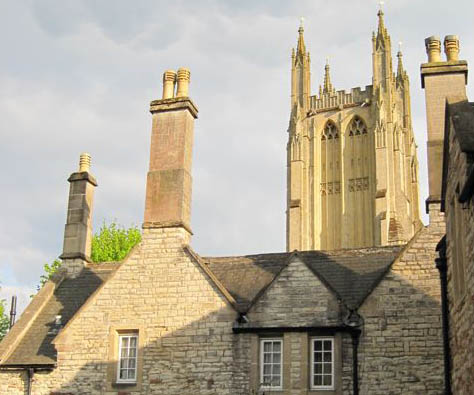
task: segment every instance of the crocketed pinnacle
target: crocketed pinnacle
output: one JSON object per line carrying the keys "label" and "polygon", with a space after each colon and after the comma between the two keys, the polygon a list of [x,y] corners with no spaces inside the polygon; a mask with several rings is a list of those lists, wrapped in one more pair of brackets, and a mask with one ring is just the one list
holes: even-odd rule
{"label": "crocketed pinnacle", "polygon": [[304,40],[304,36],[303,17],[301,20],[300,26],[298,30],[299,35],[297,47],[297,54],[299,55],[303,55],[307,52],[306,51]]}
{"label": "crocketed pinnacle", "polygon": [[323,93],[329,93],[333,91],[333,87],[331,83],[330,74],[330,68],[328,59],[327,58],[325,67],[324,84]]}
{"label": "crocketed pinnacle", "polygon": [[401,48],[399,48],[399,50],[397,54],[398,61],[397,72],[397,76],[399,76],[399,77],[403,75],[404,71],[402,59],[403,54],[402,56]]}

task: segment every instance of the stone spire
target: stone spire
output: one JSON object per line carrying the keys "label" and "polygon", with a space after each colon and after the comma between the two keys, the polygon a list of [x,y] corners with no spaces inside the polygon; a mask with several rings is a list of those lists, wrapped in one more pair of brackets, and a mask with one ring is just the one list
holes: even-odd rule
{"label": "stone spire", "polygon": [[330,69],[329,60],[330,59],[326,58],[325,72],[324,79],[324,84],[323,93],[331,93],[335,90],[334,89],[331,83],[330,74]]}
{"label": "stone spire", "polygon": [[399,49],[397,53],[398,62],[397,69],[397,79],[403,79],[406,75],[403,65],[402,57],[403,57],[401,49],[402,42],[399,42]]}
{"label": "stone spire", "polygon": [[305,55],[306,53],[306,49],[304,41],[304,28],[303,24],[304,22],[304,18],[302,17],[300,21],[300,25],[298,31],[299,34],[297,46],[297,54],[300,55]]}
{"label": "stone spire", "polygon": [[378,13],[377,12],[378,18],[378,32],[381,33],[385,29],[384,22],[384,15],[382,7],[384,3],[383,1],[380,1],[379,4],[380,7]]}

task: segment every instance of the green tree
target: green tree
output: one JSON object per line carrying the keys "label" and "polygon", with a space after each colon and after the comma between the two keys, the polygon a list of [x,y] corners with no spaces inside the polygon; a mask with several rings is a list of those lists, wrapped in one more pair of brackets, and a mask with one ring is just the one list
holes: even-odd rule
{"label": "green tree", "polygon": [[0,339],[1,341],[8,331],[9,327],[9,317],[6,313],[6,308],[5,303],[7,302],[3,299],[4,300],[0,300]]}
{"label": "green tree", "polygon": [[125,258],[126,256],[133,247],[141,241],[141,232],[135,225],[127,229],[118,225],[114,222],[108,225],[104,222],[98,233],[93,236],[91,251],[91,258],[93,262],[119,261]]}
{"label": "green tree", "polygon": [[[141,233],[137,226],[133,226],[126,228],[114,222],[108,224],[104,221],[99,231],[92,237],[91,252],[91,258],[92,262],[96,263],[112,261],[119,261],[125,258],[131,249],[141,241]],[[39,290],[58,270],[62,263],[60,259],[56,259],[50,264],[46,263],[44,266],[44,273],[40,278],[40,283],[37,288]]]}

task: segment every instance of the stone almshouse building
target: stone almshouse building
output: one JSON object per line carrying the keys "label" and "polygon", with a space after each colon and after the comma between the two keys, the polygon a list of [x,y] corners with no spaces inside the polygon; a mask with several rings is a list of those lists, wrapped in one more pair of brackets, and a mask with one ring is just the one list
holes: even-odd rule
{"label": "stone almshouse building", "polygon": [[[190,216],[193,127],[198,111],[188,94],[189,70],[165,71],[163,81],[163,99],[151,101],[152,125],[150,156],[142,240],[121,263],[90,264],[91,214],[96,181],[90,171],[90,157],[82,154],[79,171],[69,176],[70,190],[61,272],[41,289],[0,345],[0,394],[203,394],[238,395],[278,393],[287,395],[348,394],[443,394],[443,340],[440,279],[435,264],[436,246],[445,233],[444,215],[441,211],[441,185],[442,121],[434,106],[444,102],[453,80],[458,82],[459,64],[449,61],[438,65],[440,47],[427,40],[430,61],[421,69],[427,99],[430,190],[428,227],[419,223],[418,205],[417,162],[410,119],[408,80],[400,61],[397,76],[392,75],[390,41],[380,12],[378,32],[374,37],[374,82],[363,92],[335,93],[329,82],[329,68],[321,95],[309,98],[309,78],[299,75],[309,65],[301,30],[298,48],[293,59],[293,104],[289,149],[289,249],[298,251],[233,257],[202,257],[191,248]],[[458,52],[449,39],[444,43],[450,56]],[[364,229],[372,236],[359,240],[354,234]],[[323,228],[315,227],[322,213],[327,217]],[[315,159],[324,147],[325,162],[315,163]],[[342,216],[328,215],[337,207],[342,207]],[[353,174],[343,170],[354,159]],[[340,228],[339,234],[328,234],[331,226]],[[454,363],[468,364],[473,358],[462,361],[454,357]],[[360,198],[369,211],[355,205]],[[472,312],[472,303],[465,302],[465,308]],[[467,334],[466,322],[458,326]],[[456,137],[458,127],[453,114]],[[339,197],[334,191],[339,182]]]}

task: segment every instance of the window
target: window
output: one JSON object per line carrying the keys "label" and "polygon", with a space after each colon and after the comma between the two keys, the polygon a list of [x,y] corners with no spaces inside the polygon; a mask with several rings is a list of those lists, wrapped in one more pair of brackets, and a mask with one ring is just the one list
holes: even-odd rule
{"label": "window", "polygon": [[261,367],[260,381],[262,389],[282,389],[282,353],[283,343],[281,339],[262,339],[260,343],[261,350],[260,355],[260,369]]}
{"label": "window", "polygon": [[355,116],[351,123],[349,127],[349,136],[353,136],[366,135],[367,133],[367,128],[363,120],[357,116]]}
{"label": "window", "polygon": [[328,338],[313,338],[311,341],[311,374],[310,378],[311,382],[311,389],[334,389],[334,339],[330,337]]}
{"label": "window", "polygon": [[135,383],[137,379],[137,365],[138,343],[138,334],[121,334],[119,337],[118,363],[117,370],[117,383]]}

